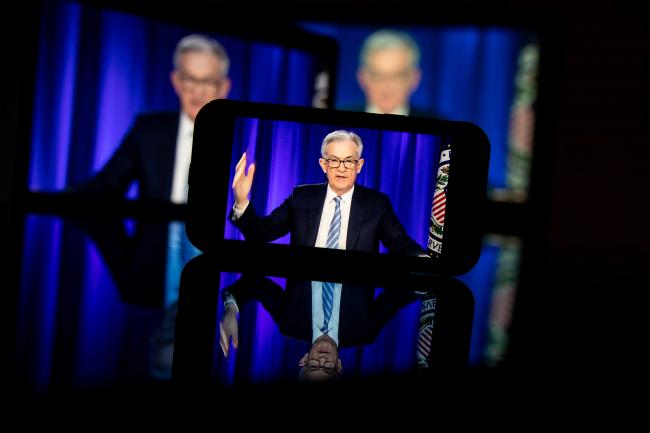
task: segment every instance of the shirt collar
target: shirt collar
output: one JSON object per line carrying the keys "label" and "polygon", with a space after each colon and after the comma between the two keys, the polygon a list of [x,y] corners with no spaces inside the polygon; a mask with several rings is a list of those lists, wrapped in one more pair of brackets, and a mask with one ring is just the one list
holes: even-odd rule
{"label": "shirt collar", "polygon": [[[341,196],[342,202],[347,204],[351,203],[351,199],[354,191],[354,184],[353,187],[348,191]],[[326,196],[325,203],[328,203],[336,197],[337,197],[337,195],[332,189],[330,185],[328,183],[327,188],[327,192]]]}
{"label": "shirt collar", "polygon": [[[385,113],[385,114],[406,115],[408,115],[408,114],[410,110],[410,106],[406,105],[405,106],[401,106],[399,107],[395,110],[389,113]],[[384,113],[385,112],[380,111],[375,105],[371,104],[370,104],[366,106],[366,112],[370,113],[379,114],[384,114]]]}
{"label": "shirt collar", "polygon": [[193,133],[194,123],[185,112],[181,111],[180,115],[179,128],[179,134],[182,136],[188,135],[192,133]]}

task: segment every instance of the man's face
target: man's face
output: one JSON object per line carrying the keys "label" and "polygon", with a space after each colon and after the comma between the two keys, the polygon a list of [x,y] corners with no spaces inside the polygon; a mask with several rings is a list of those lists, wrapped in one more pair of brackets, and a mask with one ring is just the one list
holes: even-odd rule
{"label": "man's face", "polygon": [[338,357],[338,349],[336,344],[332,338],[327,335],[322,335],[315,340],[308,353],[305,354],[299,362],[299,366],[302,368],[304,380],[325,380],[333,378],[342,372],[342,365],[341,361]]}
{"label": "man's face", "polygon": [[[340,196],[349,191],[353,186],[357,176],[360,172],[363,166],[364,160],[360,159],[357,145],[350,139],[331,142],[327,145],[325,158],[320,158],[319,163],[323,171],[327,176],[328,182],[333,191]],[[331,167],[331,164],[336,165],[337,161],[339,163],[338,167]]]}
{"label": "man's face", "polygon": [[373,51],[367,59],[367,64],[358,70],[357,77],[360,86],[366,95],[367,103],[374,105],[383,113],[394,112],[397,108],[408,104],[411,95],[417,88],[420,82],[421,75],[420,70],[411,64],[411,54],[407,49],[399,47]]}
{"label": "man's face", "polygon": [[180,68],[171,72],[171,79],[174,89],[180,100],[181,109],[194,121],[198,112],[205,104],[215,99],[227,98],[230,88],[229,78],[221,76],[221,61],[215,56],[209,53],[199,52],[189,52],[182,55],[180,59]]}

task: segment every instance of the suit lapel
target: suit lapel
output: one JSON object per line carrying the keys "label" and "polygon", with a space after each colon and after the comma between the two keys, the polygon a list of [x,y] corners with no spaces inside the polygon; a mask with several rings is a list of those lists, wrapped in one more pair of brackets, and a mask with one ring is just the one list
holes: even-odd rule
{"label": "suit lapel", "polygon": [[321,216],[327,191],[327,184],[323,184],[321,188],[319,188],[318,192],[311,197],[307,214],[307,222],[305,228],[307,232],[305,236],[307,246],[315,246],[318,234]]}
{"label": "suit lapel", "polygon": [[346,250],[356,250],[363,219],[364,215],[363,215],[365,207],[364,204],[366,197],[363,188],[358,185],[355,185],[349,219],[346,246]]}

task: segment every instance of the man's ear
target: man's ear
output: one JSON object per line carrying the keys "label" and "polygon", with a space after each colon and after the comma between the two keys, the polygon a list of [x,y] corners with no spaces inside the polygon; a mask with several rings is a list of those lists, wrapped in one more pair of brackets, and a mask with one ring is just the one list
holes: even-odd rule
{"label": "man's ear", "polygon": [[361,67],[357,70],[356,75],[356,77],[359,87],[365,92],[367,85],[366,73],[363,67]]}
{"label": "man's ear", "polygon": [[359,174],[360,173],[365,161],[364,159],[359,159],[359,160],[356,167],[357,174]]}
{"label": "man's ear", "polygon": [[178,71],[174,70],[173,69],[170,73],[170,80],[176,94],[176,95],[180,97],[181,93],[181,80],[180,80]]}
{"label": "man's ear", "polygon": [[421,70],[418,66],[413,70],[413,74],[411,82],[410,87],[411,94],[415,92],[419,86],[420,84],[422,75]]}
{"label": "man's ear", "polygon": [[341,374],[343,369],[342,365],[342,362],[340,358],[338,359],[337,360],[337,373]]}
{"label": "man's ear", "polygon": [[225,77],[226,78],[222,78],[221,86],[219,92],[218,99],[227,99],[230,91],[231,89],[231,81],[229,78]]}
{"label": "man's ear", "polygon": [[327,165],[326,161],[322,158],[320,158],[319,161],[319,165],[321,166],[323,173],[327,174]]}
{"label": "man's ear", "polygon": [[307,364],[308,353],[304,353],[306,354],[299,360],[299,366],[302,367],[306,366]]}

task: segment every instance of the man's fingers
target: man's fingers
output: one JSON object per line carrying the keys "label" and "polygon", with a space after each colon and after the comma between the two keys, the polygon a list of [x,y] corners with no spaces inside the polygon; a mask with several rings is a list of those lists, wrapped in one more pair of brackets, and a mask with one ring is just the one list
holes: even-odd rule
{"label": "man's fingers", "polygon": [[228,345],[228,337],[224,328],[222,324],[220,322],[220,345],[225,358],[226,356],[227,358],[229,346]]}
{"label": "man's fingers", "polygon": [[250,166],[246,175],[246,178],[252,183],[255,170],[256,166],[254,162],[250,165]]}
{"label": "man's fingers", "polygon": [[245,165],[243,165],[237,167],[235,174],[233,179],[232,188],[235,188],[236,185],[241,182],[241,179],[244,175]]}
{"label": "man's fingers", "polygon": [[244,175],[244,171],[246,166],[246,153],[244,152],[238,163],[236,165],[235,173],[232,184],[232,188],[234,188],[236,184],[240,181],[241,177]]}
{"label": "man's fingers", "polygon": [[232,338],[233,346],[236,350],[238,347],[238,327],[236,327],[233,332]]}
{"label": "man's fingers", "polygon": [[237,164],[236,165],[236,170],[237,170],[241,167],[239,166],[245,165],[246,157],[246,153],[244,152],[241,157]]}
{"label": "man's fingers", "polygon": [[241,173],[238,171],[236,171],[231,187],[232,188],[234,189],[235,187],[239,182],[241,177]]}

